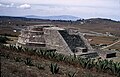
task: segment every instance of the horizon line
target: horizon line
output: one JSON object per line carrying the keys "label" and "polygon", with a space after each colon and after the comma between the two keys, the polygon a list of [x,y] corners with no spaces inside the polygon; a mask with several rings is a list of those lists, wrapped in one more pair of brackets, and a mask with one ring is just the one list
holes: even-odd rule
{"label": "horizon line", "polygon": [[[56,16],[71,16],[79,18],[74,21],[76,21],[80,19],[98,19],[96,18],[103,19],[111,20],[115,21],[120,22],[120,20],[116,19],[109,18],[105,17],[92,17],[80,18],[79,16],[69,15],[46,15],[42,16],[41,17]],[[16,15],[18,16],[10,15],[0,15],[0,16],[13,17],[20,17],[29,18],[25,16],[31,16],[30,15],[26,15],[20,16]],[[43,19],[41,18],[35,18],[33,17],[33,19]],[[37,16],[40,17],[40,16],[36,15],[31,15],[32,16]],[[51,20],[50,18],[49,20]],[[62,20],[62,19],[61,18],[61,20]],[[66,19],[66,21],[67,21],[67,20]]]}

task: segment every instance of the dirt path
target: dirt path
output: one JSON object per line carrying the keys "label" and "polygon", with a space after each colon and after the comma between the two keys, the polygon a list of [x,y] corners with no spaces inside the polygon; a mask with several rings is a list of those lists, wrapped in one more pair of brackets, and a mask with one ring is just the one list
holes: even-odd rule
{"label": "dirt path", "polygon": [[114,43],[109,45],[102,48],[100,49],[105,49],[114,45],[120,42],[120,38],[118,41],[114,42]]}

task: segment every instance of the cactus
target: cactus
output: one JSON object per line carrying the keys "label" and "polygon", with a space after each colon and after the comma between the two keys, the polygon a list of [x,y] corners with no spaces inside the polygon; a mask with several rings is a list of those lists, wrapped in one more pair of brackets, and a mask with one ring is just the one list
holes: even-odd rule
{"label": "cactus", "polygon": [[50,72],[51,70],[52,74],[57,74],[59,72],[59,68],[57,64],[52,64],[51,62],[50,68]]}

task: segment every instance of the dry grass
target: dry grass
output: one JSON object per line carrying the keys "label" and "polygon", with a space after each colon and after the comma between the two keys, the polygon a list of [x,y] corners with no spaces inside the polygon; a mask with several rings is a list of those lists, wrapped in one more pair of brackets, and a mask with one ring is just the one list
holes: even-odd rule
{"label": "dry grass", "polygon": [[92,41],[90,41],[90,44],[111,44],[115,42],[117,38],[115,37],[103,36],[90,36],[86,35],[85,38],[90,39],[92,39]]}
{"label": "dry grass", "polygon": [[115,49],[120,50],[120,42],[108,48],[109,49]]}

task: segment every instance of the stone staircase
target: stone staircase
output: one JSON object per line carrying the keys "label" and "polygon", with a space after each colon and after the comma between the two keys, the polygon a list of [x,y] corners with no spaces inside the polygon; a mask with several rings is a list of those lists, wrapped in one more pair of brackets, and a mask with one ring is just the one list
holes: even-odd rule
{"label": "stone staircase", "polygon": [[59,31],[59,32],[66,42],[70,48],[72,52],[73,51],[74,52],[77,46],[78,47],[86,47],[84,42],[79,35],[71,35],[65,30],[61,30],[63,31]]}

